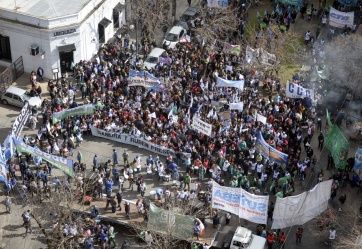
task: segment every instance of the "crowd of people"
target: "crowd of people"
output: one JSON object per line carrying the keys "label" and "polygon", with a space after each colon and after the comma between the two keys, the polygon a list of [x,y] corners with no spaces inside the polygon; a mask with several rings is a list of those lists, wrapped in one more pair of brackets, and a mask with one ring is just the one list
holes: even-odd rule
{"label": "crowd of people", "polygon": [[[315,99],[294,99],[284,96],[279,78],[245,67],[242,54],[234,54],[220,50],[207,49],[197,40],[186,43],[180,43],[173,49],[167,49],[167,63],[159,63],[148,71],[163,82],[157,89],[140,86],[129,86],[130,70],[142,70],[143,58],[136,54],[128,34],[111,44],[106,44],[92,61],[81,61],[74,66],[75,72],[72,80],[63,77],[58,81],[49,80],[48,87],[50,98],[43,101],[41,113],[43,122],[36,138],[23,137],[24,143],[41,148],[51,154],[72,155],[73,150],[81,146],[83,137],[91,134],[91,127],[114,133],[129,134],[175,151],[178,157],[168,157],[165,162],[151,155],[143,162],[139,156],[131,160],[127,151],[122,152],[123,166],[120,161],[117,149],[113,150],[112,158],[102,164],[96,154],[93,158],[93,171],[98,173],[99,180],[94,190],[98,199],[106,195],[107,207],[111,205],[113,213],[117,207],[122,210],[122,194],[128,181],[128,188],[133,190],[134,183],[141,198],[136,203],[137,211],[148,221],[148,207],[143,198],[146,192],[146,179],[136,174],[143,170],[149,177],[157,173],[158,181],[171,179],[179,182],[174,190],[158,188],[155,194],[155,201],[164,199],[166,203],[186,203],[197,198],[199,193],[211,189],[213,182],[226,186],[241,187],[252,193],[276,195],[283,197],[291,195],[295,192],[295,182],[299,180],[300,184],[316,166],[316,158],[310,142],[317,132],[321,150],[324,140],[321,130],[321,115]],[[33,160],[37,167],[36,173],[29,170],[30,156],[19,165],[27,189],[40,189],[40,182],[43,183],[44,193],[50,193],[48,182],[52,167],[48,162],[44,168],[40,168],[41,159],[34,156]],[[76,116],[53,122],[53,113],[77,107],[80,103],[76,101],[77,90],[81,92],[82,104],[95,104],[95,114]],[[288,25],[295,20],[297,9],[279,5],[277,12],[260,19],[260,25],[274,19],[281,25]],[[281,164],[274,162],[257,150],[256,146],[259,132],[268,145],[288,155],[288,160]],[[105,247],[113,233],[112,227],[94,224],[98,209],[92,208],[92,218],[85,221],[93,224],[87,233],[97,234]],[[194,116],[212,125],[212,133],[209,137],[191,127]],[[229,80],[244,80],[244,89],[217,87],[218,77]],[[76,173],[87,170],[79,148],[74,168]],[[42,91],[33,72],[30,78],[34,94],[41,96]],[[341,173],[334,176],[333,199],[345,174]],[[310,79],[297,74],[290,81],[301,86]],[[230,103],[243,102],[244,110],[230,110]],[[240,34],[247,16],[240,6]],[[79,230],[71,226],[64,226],[64,237]],[[70,185],[69,181],[62,182],[56,177],[53,182],[59,191],[60,185]],[[260,235],[272,240],[273,232],[268,233],[262,228]],[[256,120],[255,113],[267,118],[266,124]],[[318,61],[323,59],[323,53],[312,53],[312,57]],[[82,190],[83,177],[77,174],[77,186]],[[152,44],[144,37],[141,41],[142,49]],[[324,174],[321,169],[318,174],[318,182],[323,181]],[[130,203],[125,203],[125,212],[129,217]],[[195,224],[195,233],[199,236],[200,222]],[[285,235],[282,231],[278,236],[284,245]],[[298,230],[296,236],[299,243],[302,231]],[[204,202],[210,201],[210,194],[205,194]],[[117,194],[113,197],[114,185],[118,186]],[[88,239],[84,242],[92,247],[93,242]],[[267,216],[272,217],[272,204]],[[42,70],[38,71],[38,76],[42,76]],[[145,57],[148,49],[144,49]],[[235,33],[230,39],[236,38]]]}

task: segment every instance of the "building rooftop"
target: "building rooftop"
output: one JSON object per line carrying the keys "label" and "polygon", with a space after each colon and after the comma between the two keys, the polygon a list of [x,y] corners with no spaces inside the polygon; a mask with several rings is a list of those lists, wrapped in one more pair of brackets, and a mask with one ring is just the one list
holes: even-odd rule
{"label": "building rooftop", "polygon": [[83,9],[85,5],[89,3],[92,0],[0,0],[0,9],[6,10],[8,11],[26,15],[36,17],[43,19],[50,19],[79,13]]}

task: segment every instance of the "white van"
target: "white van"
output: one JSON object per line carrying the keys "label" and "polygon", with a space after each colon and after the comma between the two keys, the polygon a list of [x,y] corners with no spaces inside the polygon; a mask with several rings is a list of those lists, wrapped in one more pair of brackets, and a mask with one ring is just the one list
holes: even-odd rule
{"label": "white van", "polygon": [[251,230],[248,229],[244,227],[238,227],[235,232],[231,242],[230,245],[230,249],[264,249],[264,247],[266,243],[266,239],[260,236],[259,236],[252,234]]}
{"label": "white van", "polygon": [[160,48],[154,48],[150,53],[144,62],[143,66],[148,69],[154,68],[159,61],[159,57],[163,55],[166,51],[164,49]]}
{"label": "white van", "polygon": [[183,27],[179,26],[174,26],[168,33],[163,41],[162,45],[170,48],[174,48],[179,41],[179,39],[185,35],[186,34],[186,30]]}
{"label": "white van", "polygon": [[31,97],[31,95],[27,91],[17,87],[11,86],[1,95],[1,100],[4,105],[13,105],[19,107],[23,107],[26,100],[27,102],[28,100],[30,108],[31,107],[36,106],[38,109],[41,105],[42,100],[38,97]]}

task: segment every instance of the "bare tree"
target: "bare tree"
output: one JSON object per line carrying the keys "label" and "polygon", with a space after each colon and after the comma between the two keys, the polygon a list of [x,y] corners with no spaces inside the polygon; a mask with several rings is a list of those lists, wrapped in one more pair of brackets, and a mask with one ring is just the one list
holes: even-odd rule
{"label": "bare tree", "polygon": [[354,97],[359,97],[362,93],[362,85],[360,83],[362,76],[362,72],[360,68],[362,61],[362,36],[358,35],[348,35],[347,37],[343,37],[339,36],[334,38],[331,42],[326,44],[325,49],[325,58],[324,62],[328,67],[330,72],[331,80],[335,84],[340,87],[345,87],[352,92]]}
{"label": "bare tree", "polygon": [[311,222],[308,226],[310,232],[309,234],[316,239],[327,240],[329,234],[329,230],[332,226],[336,229],[337,233],[337,239],[334,244],[332,248],[343,249],[352,249],[359,248],[362,244],[360,238],[362,231],[362,215],[358,207],[346,204],[341,212],[331,207],[314,219]]}
{"label": "bare tree", "polygon": [[[191,238],[183,237],[180,229],[183,224],[177,223],[186,219],[197,220],[203,222],[206,217],[210,215],[210,209],[208,205],[203,205],[198,201],[184,201],[179,199],[177,202],[173,202],[173,198],[168,201],[157,200],[153,203],[159,208],[163,210],[156,219],[159,220],[163,220],[167,222],[157,222],[156,226],[149,226],[147,221],[141,222],[130,221],[131,226],[137,234],[136,236],[141,240],[148,241],[145,237],[146,231],[150,233],[153,240],[151,248],[160,249],[181,248],[185,248],[188,242],[186,241],[197,241],[196,237]],[[190,229],[191,235],[193,232],[193,227],[189,227],[186,229]]]}
{"label": "bare tree", "polygon": [[[261,49],[267,52],[276,56],[276,63],[268,66],[268,70],[275,71],[277,76],[279,75],[280,69],[282,65],[293,64],[302,64],[306,58],[306,54],[303,47],[301,43],[301,34],[296,32],[292,29],[285,31],[280,30],[277,25],[273,24],[273,19],[270,24],[267,28],[261,28],[257,27],[247,26],[247,32],[249,36],[247,40],[247,45],[254,49]],[[253,63],[253,66],[261,68],[265,68],[265,65],[258,63]]]}
{"label": "bare tree", "polygon": [[239,22],[236,16],[236,10],[230,8],[226,9],[216,8],[209,9],[211,8],[201,7],[200,12],[198,19],[200,20],[199,24],[195,29],[196,33],[200,38],[204,40],[205,43],[214,44],[215,42],[224,43],[229,36],[229,38],[233,37],[238,30],[238,26]]}
{"label": "bare tree", "polygon": [[155,39],[156,32],[161,29],[164,25],[168,25],[170,22],[169,16],[171,8],[170,0],[131,0],[131,18],[130,22],[136,27],[138,21],[138,28],[143,31],[141,35],[148,39],[151,41]]}
{"label": "bare tree", "polygon": [[[31,207],[31,215],[35,222],[39,227],[41,232],[44,236],[46,241],[47,247],[51,249],[80,248],[79,247],[80,240],[84,239],[84,233],[88,228],[88,226],[77,212],[74,211],[74,204],[78,203],[84,204],[84,196],[93,195],[97,180],[93,175],[88,178],[83,180],[83,185],[75,181],[68,185],[63,185],[54,192],[49,188],[31,190],[34,191],[33,197],[30,197]],[[73,226],[75,233],[64,237],[64,228],[67,226]]]}

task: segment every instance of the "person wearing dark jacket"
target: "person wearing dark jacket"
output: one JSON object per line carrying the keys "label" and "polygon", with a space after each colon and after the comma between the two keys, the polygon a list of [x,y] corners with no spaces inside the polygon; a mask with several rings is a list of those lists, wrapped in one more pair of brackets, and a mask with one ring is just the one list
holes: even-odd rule
{"label": "person wearing dark jacket", "polygon": [[122,210],[121,203],[123,198],[121,189],[116,195],[117,201],[118,202],[118,206],[120,209],[119,208],[120,212]]}

